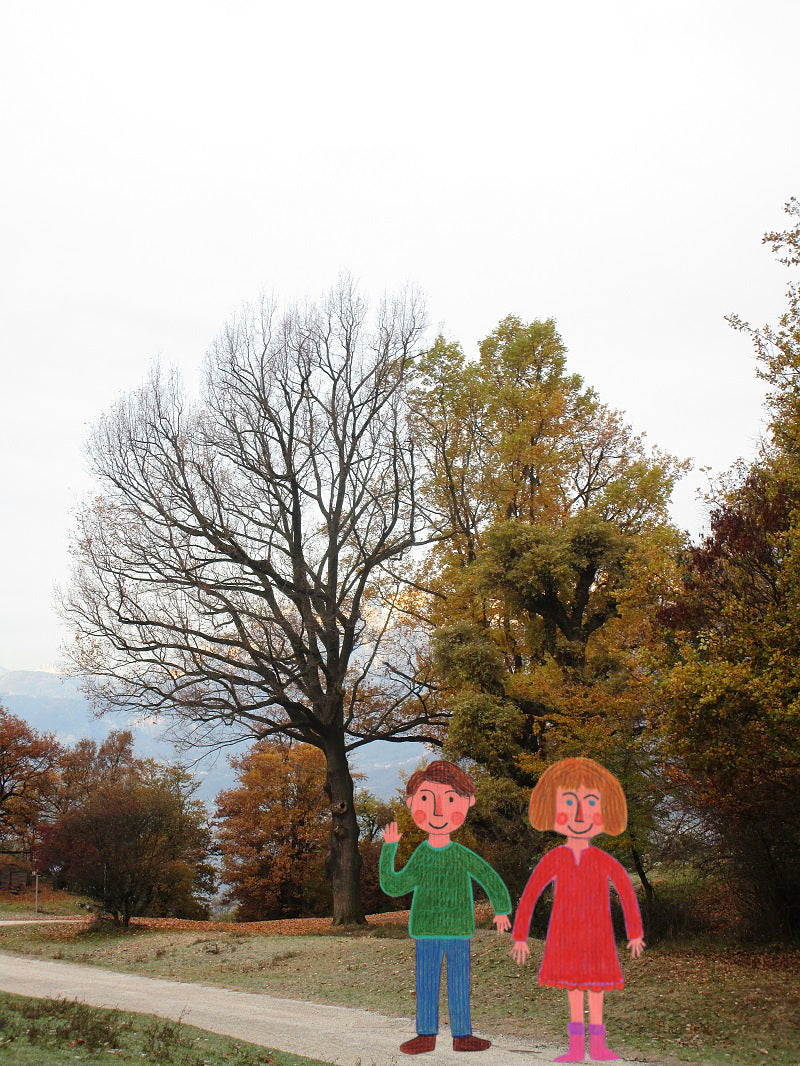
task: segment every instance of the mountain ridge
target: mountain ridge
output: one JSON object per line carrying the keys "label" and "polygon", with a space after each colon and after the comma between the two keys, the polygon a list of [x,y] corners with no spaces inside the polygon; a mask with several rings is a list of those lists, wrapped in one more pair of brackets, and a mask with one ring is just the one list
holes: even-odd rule
{"label": "mountain ridge", "polygon": [[[52,733],[64,744],[72,745],[85,736],[100,744],[113,729],[130,729],[134,736],[134,749],[139,757],[186,764],[199,782],[198,795],[212,811],[216,795],[221,791],[234,787],[236,779],[227,757],[244,751],[249,745],[245,743],[224,750],[193,755],[192,751],[179,751],[164,735],[164,728],[151,720],[142,720],[134,713],[117,712],[98,716],[82,693],[79,678],[50,671],[11,670],[0,667],[0,702],[9,712],[22,718],[39,732]],[[390,799],[401,785],[400,772],[411,773],[426,755],[426,747],[418,742],[394,743],[377,741],[360,749],[351,759],[352,769],[366,776],[363,785],[382,798]]]}

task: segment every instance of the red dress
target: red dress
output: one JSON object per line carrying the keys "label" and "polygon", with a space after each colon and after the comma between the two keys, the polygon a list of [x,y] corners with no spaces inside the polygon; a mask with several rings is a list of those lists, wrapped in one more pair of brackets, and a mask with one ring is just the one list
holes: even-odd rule
{"label": "red dress", "polygon": [[596,991],[625,987],[615,946],[611,917],[609,881],[613,884],[621,900],[628,940],[643,937],[643,932],[638,903],[630,878],[622,865],[601,849],[591,846],[580,852],[580,862],[569,846],[560,846],[547,853],[534,870],[524,890],[515,918],[512,934],[514,940],[527,940],[533,909],[542,890],[554,879],[554,900],[539,977],[539,984],[563,988]]}

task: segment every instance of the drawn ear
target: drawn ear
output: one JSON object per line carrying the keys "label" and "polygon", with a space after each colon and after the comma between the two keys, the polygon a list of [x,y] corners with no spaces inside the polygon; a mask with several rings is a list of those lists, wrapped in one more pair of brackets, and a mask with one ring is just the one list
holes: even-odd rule
{"label": "drawn ear", "polygon": [[475,805],[476,800],[476,796],[474,794],[469,797],[469,806],[470,808]]}
{"label": "drawn ear", "polygon": [[406,799],[406,804],[409,809],[411,809],[413,796],[408,796]]}

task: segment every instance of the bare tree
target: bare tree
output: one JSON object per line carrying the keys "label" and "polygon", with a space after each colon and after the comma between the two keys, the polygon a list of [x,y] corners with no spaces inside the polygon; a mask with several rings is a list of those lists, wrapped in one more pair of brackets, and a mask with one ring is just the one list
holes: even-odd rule
{"label": "bare tree", "polygon": [[98,705],[166,715],[192,743],[215,746],[278,734],[315,745],[324,752],[332,822],[328,866],[333,891],[335,924],[360,922],[358,833],[347,752],[373,740],[425,739],[429,715],[415,691],[414,647],[406,647],[393,621],[399,586],[389,569],[425,538],[426,520],[415,494],[414,450],[406,428],[404,383],[423,324],[423,311],[413,294],[383,303],[370,329],[366,304],[344,278],[322,306],[308,305],[281,313],[268,301],[245,311],[227,326],[208,355],[201,403],[189,404],[176,378],[154,371],[146,387],[122,399],[94,430],[89,443],[90,461],[103,491],[79,515],[72,586],[61,600],[77,636],[69,652]]}

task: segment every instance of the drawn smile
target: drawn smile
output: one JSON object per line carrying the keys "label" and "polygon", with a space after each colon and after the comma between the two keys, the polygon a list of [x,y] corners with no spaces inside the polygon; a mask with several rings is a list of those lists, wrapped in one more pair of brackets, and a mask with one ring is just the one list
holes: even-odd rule
{"label": "drawn smile", "polygon": [[433,823],[429,821],[428,825],[429,823],[430,828],[435,830],[439,829],[443,829],[447,826],[447,822],[444,823],[440,826],[436,825]]}
{"label": "drawn smile", "polygon": [[592,830],[593,826],[591,823],[586,829],[580,830],[572,826],[569,826],[570,832],[580,835],[587,833]]}

